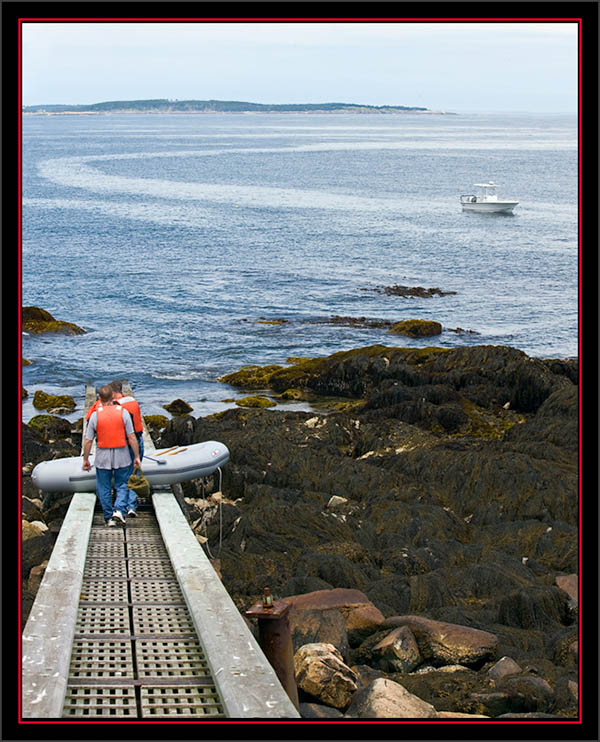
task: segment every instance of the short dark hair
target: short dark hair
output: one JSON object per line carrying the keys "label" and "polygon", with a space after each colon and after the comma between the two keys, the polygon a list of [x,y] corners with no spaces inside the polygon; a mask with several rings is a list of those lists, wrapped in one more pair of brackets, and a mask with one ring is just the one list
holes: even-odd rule
{"label": "short dark hair", "polygon": [[113,392],[122,393],[122,382],[117,380],[113,380],[115,381],[111,381],[109,385],[113,391]]}
{"label": "short dark hair", "polygon": [[110,385],[103,385],[98,391],[100,401],[105,403],[111,401],[113,396],[113,390]]}

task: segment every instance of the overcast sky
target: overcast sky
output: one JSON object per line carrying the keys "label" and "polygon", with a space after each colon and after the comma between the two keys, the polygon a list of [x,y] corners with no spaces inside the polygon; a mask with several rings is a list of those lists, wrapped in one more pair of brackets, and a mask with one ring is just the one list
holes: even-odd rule
{"label": "overcast sky", "polygon": [[239,100],[263,103],[301,103],[342,102],[378,105],[403,105],[458,112],[485,111],[577,112],[577,23],[266,23],[239,22],[221,23],[92,23],[23,23],[23,105],[59,103],[80,104],[108,101],[157,98]]}

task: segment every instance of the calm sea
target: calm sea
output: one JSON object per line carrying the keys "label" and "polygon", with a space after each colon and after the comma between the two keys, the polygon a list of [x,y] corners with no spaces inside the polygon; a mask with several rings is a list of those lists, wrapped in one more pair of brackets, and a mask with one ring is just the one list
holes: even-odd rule
{"label": "calm sea", "polygon": [[[249,114],[24,116],[23,128],[22,300],[88,329],[86,336],[23,337],[23,356],[33,363],[23,369],[23,383],[31,395],[22,408],[25,421],[37,413],[30,401],[36,389],[73,395],[81,408],[85,383],[102,384],[114,378],[129,378],[146,414],[163,412],[161,405],[180,396],[193,406],[196,417],[231,407],[222,398],[244,396],[216,379],[246,364],[284,363],[289,356],[316,356],[377,343],[396,346],[500,344],[513,346],[539,358],[577,356],[578,220],[577,118],[563,115],[281,115]],[[445,329],[439,338],[412,340],[377,330],[315,324],[336,315],[392,320],[419,318],[440,321]],[[459,194],[472,192],[473,183],[491,179],[499,184],[499,196],[519,200],[513,216],[462,213]],[[423,299],[388,296],[372,289],[396,284],[454,291],[453,295]],[[261,324],[260,320],[288,320],[283,324]],[[455,329],[473,330],[474,334],[456,334]]]}

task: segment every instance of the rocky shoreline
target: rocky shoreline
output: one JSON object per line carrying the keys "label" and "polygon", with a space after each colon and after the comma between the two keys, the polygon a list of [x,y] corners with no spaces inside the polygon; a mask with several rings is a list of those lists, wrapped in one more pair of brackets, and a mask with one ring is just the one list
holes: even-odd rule
{"label": "rocky shoreline", "polygon": [[[184,445],[210,439],[223,441],[232,453],[223,473],[222,496],[194,481],[183,485],[189,519],[200,542],[218,562],[222,580],[242,614],[269,586],[274,597],[292,602],[291,619],[302,715],[306,718],[461,718],[578,718],[578,361],[534,358],[513,348],[494,346],[459,348],[393,348],[377,345],[315,359],[298,359],[290,366],[248,367],[221,379],[250,393],[309,401],[318,412],[295,412],[243,407],[196,419],[185,413],[175,416],[155,435],[157,446]],[[66,421],[49,414],[44,425],[23,425],[23,536],[24,616],[71,496],[34,491],[28,474],[39,459],[79,454],[80,434]]]}

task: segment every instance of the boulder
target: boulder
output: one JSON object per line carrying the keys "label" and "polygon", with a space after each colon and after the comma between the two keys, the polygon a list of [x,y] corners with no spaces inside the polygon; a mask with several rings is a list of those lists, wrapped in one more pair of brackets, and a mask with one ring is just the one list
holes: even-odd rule
{"label": "boulder", "polygon": [[428,337],[442,334],[442,326],[439,322],[413,319],[401,321],[393,325],[389,331],[390,333],[406,335],[412,337]]}
{"label": "boulder", "polygon": [[[486,693],[473,693],[470,697],[470,702],[473,713],[486,715],[492,717],[498,717],[504,714],[510,713],[514,702],[511,698],[508,693],[496,692],[490,692]],[[519,711],[523,710],[522,706],[519,704]]]}
{"label": "boulder", "polygon": [[335,718],[340,719],[344,717],[343,713],[337,709],[319,704],[313,703],[300,703],[299,708],[300,714],[302,718],[314,719]]}
{"label": "boulder", "polygon": [[430,665],[424,665],[418,668],[414,673],[416,675],[425,675],[430,673],[443,674],[450,674],[462,672],[471,672],[470,668],[463,665],[456,664],[452,665],[445,665],[437,667]]}
{"label": "boulder", "polygon": [[302,646],[294,655],[294,663],[296,680],[298,687],[307,694],[327,705],[339,709],[346,708],[357,689],[357,678],[354,672],[344,663],[341,655],[333,645],[322,643],[315,643]]}
{"label": "boulder", "polygon": [[578,575],[576,574],[557,576],[554,583],[561,589],[567,593],[571,601],[576,605],[578,605]]}
{"label": "boulder", "polygon": [[63,439],[71,437],[71,423],[66,419],[49,414],[41,414],[33,417],[29,420],[28,425],[39,433],[45,442],[52,442],[57,439]]}
{"label": "boulder", "polygon": [[344,618],[349,640],[351,644],[359,643],[358,639],[362,636],[368,636],[378,629],[383,623],[385,619],[383,615],[362,591],[342,588],[337,588],[330,590],[320,590],[304,594],[286,597],[285,600],[298,609],[329,610],[338,609]]}
{"label": "boulder", "polygon": [[498,638],[492,633],[468,627],[434,620],[419,616],[395,616],[385,620],[384,627],[392,627],[407,626],[415,636],[423,659],[431,659],[433,663],[438,665],[457,664],[472,666],[494,658],[497,650]]}
{"label": "boulder", "polygon": [[496,691],[488,693],[473,693],[470,699],[478,713],[484,713],[491,716],[497,717],[509,714],[538,713],[546,713],[551,710],[554,700],[554,691],[547,681],[542,678],[533,676],[509,676],[498,682]]}
{"label": "boulder", "polygon": [[256,395],[252,396],[248,396],[235,400],[236,406],[251,408],[258,408],[273,407],[277,405],[276,402],[262,395]]}
{"label": "boulder", "polygon": [[21,543],[21,557],[22,573],[24,577],[27,577],[31,568],[42,563],[50,557],[52,550],[52,540],[47,527],[44,523],[42,528],[35,523],[30,523],[26,520],[22,520]]}
{"label": "boulder", "polygon": [[383,671],[377,670],[366,664],[361,664],[357,665],[353,665],[351,668],[358,677],[357,684],[359,690],[364,688],[371,684],[374,680],[385,677],[387,676]]}
{"label": "boulder", "polygon": [[522,672],[522,668],[510,657],[504,656],[488,670],[488,675],[496,684],[504,678],[510,675],[515,675]]}
{"label": "boulder", "polygon": [[193,411],[193,408],[186,402],[178,398],[172,402],[168,404],[163,405],[163,408],[170,412],[174,416],[179,416],[186,415]]}
{"label": "boulder", "polygon": [[238,371],[219,378],[219,382],[230,384],[237,387],[248,388],[264,388],[269,382],[271,375],[277,371],[281,370],[283,367],[279,365],[270,365],[264,366],[248,365],[243,367]]}
{"label": "boulder", "polygon": [[365,688],[357,692],[346,712],[346,717],[355,718],[401,718],[405,719],[420,718],[435,718],[437,714],[433,706],[409,692],[400,684],[388,679],[381,678],[375,680]]}
{"label": "boulder", "polygon": [[21,315],[22,323],[22,331],[32,334],[52,333],[56,333],[68,335],[74,335],[85,334],[86,331],[73,323],[57,320],[47,311],[34,306],[22,307]]}
{"label": "boulder", "polygon": [[498,683],[497,687],[499,691],[505,693],[509,696],[514,707],[511,709],[517,711],[536,712],[549,712],[552,707],[554,699],[554,690],[546,680],[540,677],[534,676],[521,676],[508,676]]}
{"label": "boulder", "polygon": [[305,609],[292,605],[288,615],[294,652],[306,644],[322,643],[333,644],[343,657],[347,659],[349,647],[345,621],[340,611],[336,609],[327,610]]}
{"label": "boulder", "polygon": [[49,410],[56,408],[63,408],[71,412],[76,408],[76,404],[73,398],[68,395],[51,395],[41,390],[37,390],[34,395],[33,402],[33,406],[37,409]]}
{"label": "boulder", "polygon": [[499,623],[521,628],[532,628],[547,629],[568,623],[569,612],[568,601],[568,595],[561,589],[555,586],[533,586],[526,589],[517,590],[503,598],[499,607]]}
{"label": "boulder", "polygon": [[422,660],[416,640],[410,629],[406,625],[392,631],[372,648],[372,653],[377,667],[386,671],[404,673],[410,672],[420,664]]}
{"label": "boulder", "polygon": [[38,498],[32,499],[26,496],[22,495],[21,500],[21,514],[24,519],[30,522],[38,520],[44,521],[44,516],[41,509],[41,502]]}
{"label": "boulder", "polygon": [[47,525],[39,521],[30,522],[26,520],[22,520],[22,533],[21,531],[22,544],[45,533],[48,529]]}
{"label": "boulder", "polygon": [[333,495],[329,500],[327,504],[327,509],[334,509],[338,508],[342,506],[348,502],[347,498],[341,497],[342,496]]}

